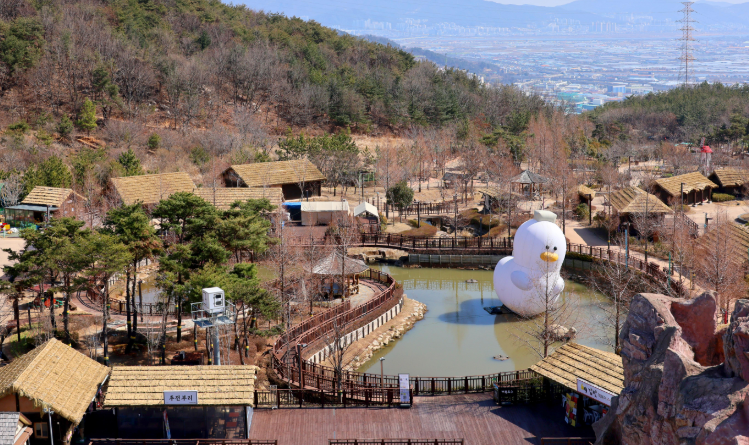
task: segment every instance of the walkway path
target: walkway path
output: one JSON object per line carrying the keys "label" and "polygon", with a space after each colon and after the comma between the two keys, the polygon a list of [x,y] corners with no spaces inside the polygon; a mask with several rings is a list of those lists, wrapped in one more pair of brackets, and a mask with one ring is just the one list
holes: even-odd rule
{"label": "walkway path", "polygon": [[397,438],[428,439],[462,438],[469,445],[497,445],[540,444],[539,437],[594,437],[591,427],[574,428],[567,425],[563,419],[563,410],[560,404],[549,405],[543,404],[534,405],[500,406],[495,405],[489,393],[433,397],[415,397],[414,406],[409,409],[369,408],[277,409],[255,409],[249,439],[278,439],[278,445],[328,445],[328,439],[393,439]]}

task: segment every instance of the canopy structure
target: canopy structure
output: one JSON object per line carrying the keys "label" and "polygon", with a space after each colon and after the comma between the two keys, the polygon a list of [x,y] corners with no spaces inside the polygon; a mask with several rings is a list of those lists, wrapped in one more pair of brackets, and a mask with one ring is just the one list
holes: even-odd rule
{"label": "canopy structure", "polygon": [[[333,252],[315,265],[312,269],[312,273],[319,275],[329,275],[333,276],[337,275],[341,275],[342,271],[348,276],[362,273],[369,268],[363,261],[347,257],[342,258],[342,254],[338,252]],[[343,260],[346,264],[341,264]]]}
{"label": "canopy structure", "polygon": [[379,212],[375,206],[367,202],[363,202],[354,208],[353,216],[357,217],[359,216],[368,214],[375,217],[379,220]]}
{"label": "canopy structure", "polygon": [[77,425],[82,419],[97,392],[109,373],[109,368],[100,364],[74,349],[55,339],[51,339],[4,367],[0,369],[0,397],[13,393],[29,399],[37,406],[49,407],[58,415]]}
{"label": "canopy structure", "polygon": [[577,379],[581,378],[613,394],[619,394],[624,388],[623,379],[624,381],[622,358],[613,353],[607,352],[574,343],[568,343],[557,349],[551,354],[541,361],[532,366],[531,370],[573,391],[577,391]]}

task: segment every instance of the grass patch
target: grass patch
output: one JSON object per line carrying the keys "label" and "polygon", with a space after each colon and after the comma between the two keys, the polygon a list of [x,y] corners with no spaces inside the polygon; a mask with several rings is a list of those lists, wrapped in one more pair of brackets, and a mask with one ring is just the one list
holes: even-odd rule
{"label": "grass patch", "polygon": [[730,194],[720,193],[713,193],[712,196],[712,200],[715,202],[724,202],[731,201],[735,199],[735,196]]}
{"label": "grass patch", "polygon": [[421,228],[416,228],[400,233],[402,235],[408,237],[432,237],[438,232],[438,228],[434,226],[425,223],[421,225]]}

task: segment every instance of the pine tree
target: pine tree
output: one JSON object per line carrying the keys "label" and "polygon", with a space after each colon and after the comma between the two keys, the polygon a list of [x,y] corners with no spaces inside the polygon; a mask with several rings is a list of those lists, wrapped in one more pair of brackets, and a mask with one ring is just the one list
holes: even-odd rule
{"label": "pine tree", "polygon": [[78,127],[90,133],[91,130],[97,128],[96,117],[96,108],[94,104],[91,100],[87,98],[84,102],[81,109],[80,113],[80,117],[77,123]]}

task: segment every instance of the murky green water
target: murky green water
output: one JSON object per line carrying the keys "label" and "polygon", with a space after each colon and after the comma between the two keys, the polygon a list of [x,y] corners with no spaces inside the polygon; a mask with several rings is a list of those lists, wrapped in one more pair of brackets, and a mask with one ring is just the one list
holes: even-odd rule
{"label": "murky green water", "polygon": [[[423,319],[401,338],[377,352],[369,361],[358,369],[363,372],[380,373],[379,357],[385,357],[384,370],[385,374],[409,373],[412,377],[480,375],[528,368],[539,360],[539,356],[525,345],[519,338],[526,338],[522,331],[529,328],[531,322],[520,321],[513,315],[491,315],[483,308],[501,304],[493,290],[492,271],[471,271],[451,269],[411,269],[383,266],[382,269],[403,284],[406,295],[427,305],[428,311]],[[579,331],[577,343],[612,351],[601,339],[603,331],[593,320],[602,316],[601,306],[608,304],[605,298],[580,284],[567,280],[563,297],[578,300],[576,326]],[[510,358],[503,361],[493,359],[497,354]],[[478,283],[466,283],[473,278]]]}

